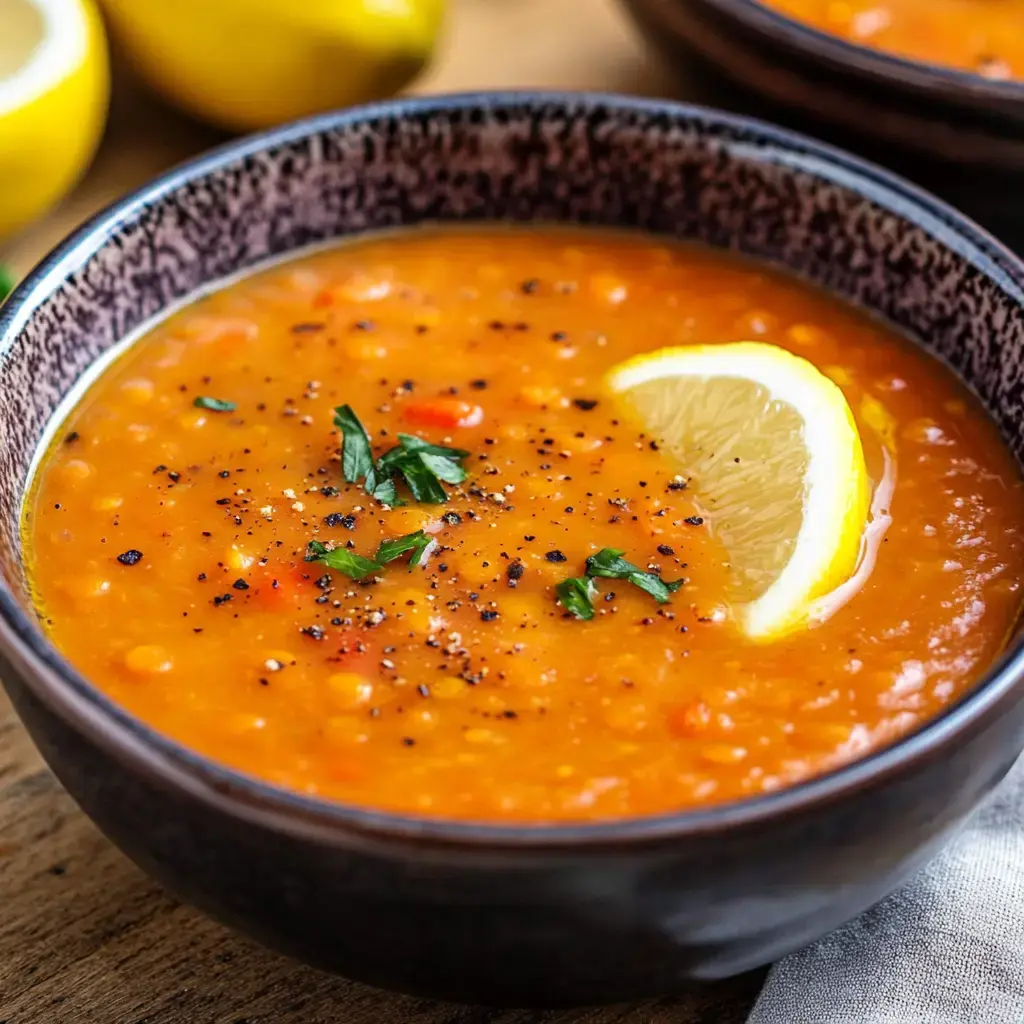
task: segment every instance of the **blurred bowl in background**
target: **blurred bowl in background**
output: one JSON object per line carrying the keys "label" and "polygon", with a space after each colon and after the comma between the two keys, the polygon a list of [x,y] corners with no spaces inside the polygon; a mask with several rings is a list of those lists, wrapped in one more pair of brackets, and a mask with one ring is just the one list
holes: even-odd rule
{"label": "blurred bowl in background", "polygon": [[697,59],[712,64],[734,82],[770,101],[847,131],[959,165],[1024,170],[1024,81],[999,81],[956,69],[916,62],[827,34],[751,0],[623,0],[651,44],[668,55],[672,63]]}
{"label": "blurred bowl in background", "polygon": [[298,3],[275,0],[101,0],[113,34],[133,68],[165,99],[196,117],[231,131],[246,132],[266,128],[289,120],[390,95],[405,87],[429,61],[443,20],[447,0],[302,0]]}
{"label": "blurred bowl in background", "polygon": [[1024,163],[1024,80],[995,81],[969,72],[911,61],[821,32],[752,0],[622,0],[646,39],[689,84],[700,82],[698,100],[777,120],[857,151],[927,186],[983,223],[1010,245],[1024,246],[1024,197],[1019,186]]}

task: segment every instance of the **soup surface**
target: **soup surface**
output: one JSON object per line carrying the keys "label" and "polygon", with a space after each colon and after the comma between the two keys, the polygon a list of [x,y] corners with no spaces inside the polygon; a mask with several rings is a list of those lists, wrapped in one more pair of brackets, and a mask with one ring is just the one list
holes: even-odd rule
{"label": "soup surface", "polygon": [[[490,228],[383,235],[267,270],[193,303],[142,338],[101,374],[69,415],[41,465],[25,518],[25,536],[41,615],[57,646],[106,693],[153,726],[198,751],[287,788],[377,807],[448,817],[548,821],[640,815],[736,799],[794,783],[890,742],[962,696],[1001,648],[1017,616],[1024,554],[1018,523],[1023,488],[1015,464],[975,400],[949,371],[880,325],[801,283],[726,255],[616,234]],[[808,356],[841,386],[857,418],[874,483],[882,474],[882,444],[864,409],[888,410],[896,480],[889,527],[865,586],[826,622],[767,644],[746,640],[726,606],[728,559],[697,496],[679,483],[679,467],[622,417],[602,381],[623,358],[665,346],[752,338]],[[444,483],[446,501],[386,507],[345,478],[334,408],[347,403],[366,426],[378,456],[404,432],[468,452],[465,483]],[[595,618],[582,622],[556,603],[555,587],[607,547],[681,585],[664,605],[625,580],[603,580]],[[359,582],[305,558],[312,540],[345,556],[372,557],[380,543],[424,528],[434,539],[419,566],[398,558]]]}
{"label": "soup surface", "polygon": [[761,0],[767,5],[823,31],[839,36],[851,42],[887,51],[912,60],[949,66],[999,80],[1024,77],[1024,0]]}

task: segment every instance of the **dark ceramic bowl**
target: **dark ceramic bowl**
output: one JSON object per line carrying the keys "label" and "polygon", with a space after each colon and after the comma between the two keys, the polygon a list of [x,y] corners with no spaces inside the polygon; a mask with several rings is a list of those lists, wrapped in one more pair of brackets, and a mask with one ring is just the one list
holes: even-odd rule
{"label": "dark ceramic bowl", "polygon": [[828,35],[752,0],[622,0],[650,43],[684,74],[689,92],[697,91],[701,99],[781,121],[857,150],[924,183],[971,213],[1012,244],[1024,246],[1024,197],[1019,186],[1024,165],[1024,81],[994,81],[975,74],[905,59]]}
{"label": "dark ceramic bowl", "polygon": [[790,269],[888,319],[953,365],[974,387],[1019,456],[1024,448],[1024,267],[979,229],[917,189],[851,157],[772,127],[693,107],[587,95],[479,95],[400,102],[332,115],[230,145],[185,166],[102,214],[46,259],[0,310],[0,670],[11,697],[51,767],[82,807],[122,849],[180,896],[265,943],[314,964],[378,985],[467,1001],[507,1004],[582,1004],[644,997],[756,967],[814,940],[885,896],[933,856],[1008,769],[1024,743],[1024,657],[1019,640],[975,691],[913,736],[858,763],[784,792],[709,810],[622,822],[560,827],[486,826],[381,813],[284,792],[215,764],[156,734],[94,689],[44,639],[27,594],[17,523],[33,455],[62,397],[106,350],[183,299],[243,269],[329,239],[429,220],[547,221],[625,227],[735,250]]}

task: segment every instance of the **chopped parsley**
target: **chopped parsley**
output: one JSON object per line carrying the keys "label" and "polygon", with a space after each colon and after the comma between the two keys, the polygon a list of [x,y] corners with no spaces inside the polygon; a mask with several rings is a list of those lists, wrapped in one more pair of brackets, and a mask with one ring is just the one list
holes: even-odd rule
{"label": "chopped parsley", "polygon": [[668,602],[672,593],[679,589],[683,584],[682,580],[668,582],[663,580],[657,574],[645,571],[621,557],[624,551],[612,548],[605,548],[586,559],[586,573],[588,577],[600,577],[625,580],[654,597],[657,602],[663,604]]}
{"label": "chopped parsley", "polygon": [[593,603],[598,594],[598,588],[590,577],[572,577],[558,583],[555,588],[557,600],[566,610],[577,619],[586,620],[592,619],[595,613]]}
{"label": "chopped parsley", "polygon": [[604,548],[586,559],[585,576],[568,578],[555,586],[556,600],[577,619],[589,620],[595,616],[593,603],[599,593],[595,578],[623,579],[652,596],[659,604],[667,603],[673,593],[683,585],[684,580],[666,581],[655,573],[645,571],[623,558],[623,550]]}
{"label": "chopped parsley", "polygon": [[373,472],[374,462],[368,434],[351,407],[346,404],[335,408],[334,424],[340,429],[343,438],[342,465],[344,479],[350,483],[357,483]]}
{"label": "chopped parsley", "polygon": [[424,503],[444,503],[448,496],[441,482],[460,485],[468,475],[461,463],[470,453],[464,450],[431,444],[416,436],[399,433],[398,437],[399,443],[381,456],[377,464],[378,471],[400,475],[404,480],[415,500]]}
{"label": "chopped parsley", "polygon": [[375,558],[378,564],[382,566],[398,558],[407,552],[412,552],[408,561],[410,571],[421,563],[423,554],[433,541],[422,529],[414,532],[398,538],[382,541],[377,550]]}
{"label": "chopped parsley", "polygon": [[408,563],[410,571],[421,563],[424,554],[433,541],[422,529],[404,536],[382,541],[373,559],[364,557],[344,547],[329,548],[321,542],[312,539],[308,544],[305,561],[324,565],[356,580],[361,580],[381,572],[387,564],[410,552]]}
{"label": "chopped parsley", "polygon": [[322,564],[355,580],[360,580],[377,573],[381,566],[375,561],[364,557],[343,547],[330,549],[321,542],[313,540],[308,545],[305,561]]}
{"label": "chopped parsley", "polygon": [[13,290],[15,284],[13,276],[2,266],[0,266],[0,302],[1,304]]}
{"label": "chopped parsley", "polygon": [[397,493],[396,481],[404,482],[414,500],[421,503],[442,504],[449,498],[442,483],[461,484],[468,475],[461,463],[470,455],[467,451],[433,444],[413,435],[398,434],[398,443],[374,461],[368,433],[350,406],[344,405],[336,408],[334,422],[343,435],[342,468],[345,480],[350,483],[362,483],[367,493],[384,504],[395,505],[402,503]]}
{"label": "chopped parsley", "polygon": [[194,399],[193,406],[213,412],[233,412],[237,407],[237,403],[208,396],[198,396]]}

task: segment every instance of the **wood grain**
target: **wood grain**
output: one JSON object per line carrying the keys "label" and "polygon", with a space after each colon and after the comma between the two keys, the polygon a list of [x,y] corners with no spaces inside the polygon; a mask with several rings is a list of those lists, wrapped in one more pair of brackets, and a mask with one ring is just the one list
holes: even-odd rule
{"label": "wood grain", "polygon": [[[265,951],[176,902],[142,874],[94,829],[42,764],[5,698],[0,699],[0,1024],[571,1024],[741,1024],[756,993],[761,978],[749,977],[678,999],[610,1009],[550,1012],[480,1010],[394,996],[311,971]],[[666,76],[651,64],[612,0],[458,0],[438,59],[416,88],[428,92],[520,87],[589,88],[657,94],[668,91]],[[73,195],[58,209],[0,253],[18,272],[26,270],[81,220],[169,166],[221,140],[222,136],[163,107],[118,67],[116,97],[106,138],[91,170]]]}

